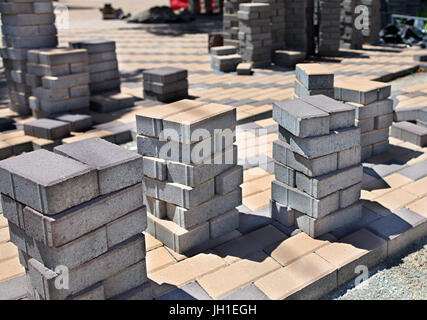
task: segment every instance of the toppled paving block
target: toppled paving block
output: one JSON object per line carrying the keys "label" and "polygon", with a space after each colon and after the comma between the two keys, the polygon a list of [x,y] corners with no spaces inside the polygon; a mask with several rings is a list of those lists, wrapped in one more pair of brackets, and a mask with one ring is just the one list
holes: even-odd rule
{"label": "toppled paving block", "polygon": [[112,112],[122,109],[132,107],[134,104],[134,97],[130,95],[123,93],[115,93],[111,94],[105,93],[107,94],[96,95],[92,95],[90,99],[90,108],[95,111],[103,113]]}
{"label": "toppled paving block", "polygon": [[274,53],[274,60],[273,60],[276,65],[283,67],[294,67],[295,65],[304,61],[306,56],[306,52],[299,51],[281,50],[276,50]]}
{"label": "toppled paving block", "polygon": [[25,134],[36,137],[46,139],[57,140],[69,136],[70,132],[70,124],[60,121],[48,119],[38,119],[28,122],[24,123],[24,130]]}
{"label": "toppled paving block", "polygon": [[[4,160],[0,162],[0,192],[47,215],[52,215],[94,198],[99,195],[98,180],[96,170],[91,167],[77,161],[43,150],[38,150],[33,152],[21,155],[14,158]],[[33,166],[37,166],[37,170],[33,170]]]}
{"label": "toppled paving block", "polygon": [[252,74],[252,70],[253,64],[249,62],[245,63],[242,63],[238,64],[236,70],[238,75],[250,75]]}
{"label": "toppled paving block", "polygon": [[401,122],[393,123],[390,132],[391,136],[401,140],[409,142],[419,146],[423,147],[427,145],[427,127],[405,121]]}
{"label": "toppled paving block", "polygon": [[296,78],[306,89],[310,90],[329,89],[334,87],[334,76],[333,72],[331,72],[324,66],[320,64],[310,63],[306,64],[296,64]]}
{"label": "toppled paving block", "polygon": [[110,193],[135,184],[142,181],[143,177],[143,161],[140,155],[99,138],[91,138],[85,140],[59,146],[54,149],[55,153],[71,158],[95,168],[98,170],[98,181],[100,194]]}

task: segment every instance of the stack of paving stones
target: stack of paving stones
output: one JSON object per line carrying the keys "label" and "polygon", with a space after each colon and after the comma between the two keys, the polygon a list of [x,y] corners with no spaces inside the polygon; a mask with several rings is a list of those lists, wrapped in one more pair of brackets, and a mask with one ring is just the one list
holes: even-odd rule
{"label": "stack of paving stones", "polygon": [[272,50],[271,8],[271,6],[266,3],[245,3],[239,5],[239,10],[237,14],[239,21],[239,48],[243,61],[248,62],[253,62],[253,67],[266,67],[271,64]]}
{"label": "stack of paving stones", "polygon": [[363,37],[361,31],[356,29],[355,23],[354,23],[357,16],[355,10],[355,8],[359,5],[361,0],[342,0],[341,3],[341,37],[342,43],[347,45],[350,49],[361,49],[363,42]]}
{"label": "stack of paving stones", "polygon": [[273,103],[273,119],[279,123],[279,139],[273,143],[274,172],[276,180],[272,182],[272,195],[271,208],[272,218],[287,226],[294,224],[298,228],[312,237],[318,237],[337,228],[353,223],[361,218],[361,210],[360,195],[362,183],[363,170],[361,164],[360,129],[354,126],[355,112],[353,108],[323,95],[319,95],[281,102]]}
{"label": "stack of paving stones", "polygon": [[55,18],[53,11],[53,5],[51,0],[0,0],[0,11],[2,23],[2,38],[3,46],[0,50],[0,54],[3,59],[10,100],[10,109],[22,115],[27,115],[31,114],[29,99],[31,95],[31,88],[26,80],[27,62],[27,52],[29,49],[57,47],[57,31],[54,24]]}
{"label": "stack of paving stones", "polygon": [[286,1],[285,5],[285,39],[286,49],[306,52],[306,54],[310,54],[314,53],[314,23],[313,19],[314,11],[314,0],[296,0],[294,1]]}
{"label": "stack of paving stones", "polygon": [[341,11],[340,0],[320,0],[318,8],[318,25],[319,29],[318,38],[318,53],[321,55],[335,55],[339,52],[340,44],[340,17]]}
{"label": "stack of paving stones", "polygon": [[32,89],[32,95],[29,100],[33,115],[38,118],[47,117],[53,114],[68,112],[88,111],[90,101],[88,63],[88,57],[87,50],[83,49],[59,48],[49,49],[32,50],[28,51],[27,76],[26,74],[27,83],[31,85]]}
{"label": "stack of paving stones", "polygon": [[239,40],[238,36],[239,28],[239,21],[237,15],[238,10],[241,3],[248,3],[252,0],[224,0],[223,11],[223,25],[224,41],[224,45],[229,45],[233,46],[237,48],[239,47]]}
{"label": "stack of paving stones", "polygon": [[144,99],[146,99],[164,102],[171,102],[187,98],[188,96],[188,71],[184,69],[166,66],[158,68],[147,70],[143,72],[143,89]]}
{"label": "stack of paving stones", "polygon": [[378,45],[380,41],[379,35],[381,28],[381,0],[360,0],[362,5],[367,6],[369,11],[369,30],[362,30],[362,34],[364,39],[364,42],[369,44]]}
{"label": "stack of paving stones", "polygon": [[324,95],[333,98],[334,96],[334,73],[329,71],[323,64],[309,63],[304,64],[297,64],[295,70],[296,74],[295,87],[295,98],[317,95]]}
{"label": "stack of paving stones", "polygon": [[142,232],[146,227],[147,221],[141,186],[143,167],[143,159],[137,154],[96,138],[56,147],[55,153],[44,150],[39,150],[8,159],[0,162],[0,188],[3,213],[8,220],[11,240],[18,248],[20,262],[25,268],[30,298],[43,300],[130,299],[151,299],[151,289],[147,278],[145,256],[145,238]]}
{"label": "stack of paving stones", "polygon": [[239,213],[235,208],[241,205],[242,199],[243,168],[237,164],[237,148],[234,144],[235,139],[236,111],[233,107],[184,99],[174,103],[160,106],[136,116],[138,152],[144,157],[144,198],[148,211],[148,223],[147,232],[176,252],[181,253],[197,251],[201,246],[206,246],[225,237],[239,227]]}
{"label": "stack of paving stones", "polygon": [[355,108],[356,112],[356,120],[355,124],[360,127],[361,131],[362,161],[370,157],[387,151],[389,147],[389,128],[393,121],[393,101],[389,98],[391,94],[391,85],[384,83],[375,81],[371,81],[361,78],[352,78],[350,79],[340,80],[335,82],[335,99],[345,102]]}
{"label": "stack of paving stones", "polygon": [[211,65],[212,69],[219,71],[226,72],[232,72],[236,71],[237,65],[241,63],[242,59],[241,55],[237,54],[237,48],[233,46],[227,45],[229,46],[220,46],[211,48]]}
{"label": "stack of paving stones", "polygon": [[25,135],[35,137],[40,139],[44,139],[42,148],[47,150],[52,151],[54,147],[59,145],[62,143],[62,139],[67,137],[70,135],[71,129],[70,123],[65,122],[51,119],[38,119],[24,123],[24,131]]}
{"label": "stack of paving stones", "polygon": [[88,59],[90,84],[89,85],[91,97],[91,109],[98,112],[112,112],[121,109],[130,107],[134,105],[134,98],[127,94],[121,93],[120,73],[118,68],[118,64],[116,52],[116,45],[114,41],[102,39],[93,39],[91,40],[70,42],[70,47],[82,49],[86,49],[88,53]]}
{"label": "stack of paving stones", "polygon": [[271,21],[272,41],[272,50],[277,50],[284,49],[285,47],[285,0],[254,0],[251,2],[258,3],[266,3],[270,5],[270,11],[271,9],[270,17]]}

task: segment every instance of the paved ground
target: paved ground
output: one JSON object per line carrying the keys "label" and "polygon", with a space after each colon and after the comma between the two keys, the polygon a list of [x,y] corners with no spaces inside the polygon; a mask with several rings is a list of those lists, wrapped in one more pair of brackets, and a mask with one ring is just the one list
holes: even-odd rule
{"label": "paved ground", "polygon": [[[334,251],[333,243],[353,243],[349,250],[352,262],[360,259],[360,251],[367,250],[355,240],[368,238],[377,244],[375,251],[386,255],[387,245],[375,225],[383,225],[394,219],[402,220],[395,236],[399,241],[415,234],[415,226],[427,224],[427,148],[420,148],[396,139],[390,139],[391,147],[389,152],[371,159],[364,164],[364,219],[352,229],[344,228],[328,235],[322,240],[309,239],[302,234],[295,235],[294,230],[272,222],[268,215],[272,174],[271,165],[260,168],[248,160],[264,155],[271,164],[271,144],[277,137],[277,126],[271,118],[271,103],[276,100],[284,100],[293,97],[294,72],[278,68],[257,70],[253,76],[241,76],[215,73],[210,69],[207,51],[207,33],[221,28],[220,20],[201,18],[195,23],[180,25],[150,25],[128,24],[123,21],[101,21],[98,9],[103,1],[89,1],[70,0],[61,2],[70,5],[71,29],[59,30],[61,45],[67,45],[68,41],[102,36],[116,41],[122,80],[122,90],[141,99],[142,93],[141,70],[161,65],[171,65],[189,69],[190,94],[198,100],[228,104],[236,107],[239,121],[248,122],[238,128],[239,162],[245,166],[240,228],[201,254],[181,256],[147,235],[147,266],[155,297],[160,299],[177,298],[262,298],[279,299],[310,285],[326,286],[331,284],[330,277],[339,273],[338,263],[322,257],[321,249]],[[342,57],[322,61],[339,77],[350,76],[385,80],[415,69],[416,65],[411,57],[418,49],[367,47],[367,50],[344,51]],[[18,261],[16,249],[9,241],[7,222],[0,214],[0,281],[16,281],[11,287],[16,288],[24,271]],[[426,104],[427,84],[417,83],[408,87],[401,86],[395,93],[396,99],[403,105],[412,106]],[[98,122],[115,121],[134,123],[134,114],[155,106],[142,103],[134,108],[109,115],[92,114]],[[14,118],[19,124],[32,119],[18,117],[6,109],[0,111],[0,116]],[[22,132],[18,130],[6,136],[0,133],[0,139],[24,139]],[[267,129],[267,136],[258,137],[254,129]],[[398,218],[398,210],[404,208],[408,221]],[[134,1],[119,1],[124,9]],[[141,8],[150,2],[143,0]],[[101,134],[109,134],[107,129]]]}

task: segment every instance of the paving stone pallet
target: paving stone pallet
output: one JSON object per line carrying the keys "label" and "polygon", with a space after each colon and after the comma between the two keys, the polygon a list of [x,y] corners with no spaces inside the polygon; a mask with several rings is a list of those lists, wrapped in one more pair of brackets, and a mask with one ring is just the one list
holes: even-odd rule
{"label": "paving stone pallet", "polygon": [[363,171],[360,162],[360,129],[354,126],[355,110],[349,106],[323,95],[317,95],[289,101],[273,103],[273,118],[279,125],[279,138],[273,145],[274,172],[276,181],[272,181],[270,210],[273,218],[288,227],[294,225],[312,237],[318,237],[333,230],[355,222],[361,217],[361,209],[360,196]]}
{"label": "paving stone pallet", "polygon": [[188,100],[181,101],[159,107],[136,115],[138,152],[144,157],[144,194],[148,208],[148,225],[147,232],[176,252],[183,253],[192,250],[229,233],[238,228],[239,222],[239,213],[235,208],[241,204],[242,194],[240,186],[243,182],[243,167],[237,165],[237,149],[234,145],[236,118],[235,108],[223,105]]}
{"label": "paving stone pallet", "polygon": [[58,42],[57,37],[57,31],[54,22],[55,18],[52,1],[37,1],[29,0],[27,1],[2,1],[0,4],[0,10],[2,22],[2,36],[3,47],[0,51],[4,66],[10,100],[10,108],[14,111],[21,115],[27,115],[31,114],[30,104],[29,99],[31,95],[31,84],[26,80],[27,70],[27,51],[31,49],[56,47]]}
{"label": "paving stone pallet", "polygon": [[[139,155],[98,138],[93,138],[56,147],[54,153],[44,150],[35,151],[9,159],[0,162],[1,199],[3,214],[8,219],[11,242],[18,246],[20,263],[25,267],[29,298],[41,300],[139,299],[151,299],[151,289],[148,283],[145,258],[145,238],[142,234],[147,225],[147,216],[141,190],[143,175],[143,159]],[[61,288],[58,284],[65,271],[69,273],[67,286]],[[107,160],[105,153],[110,155]]]}
{"label": "paving stone pallet", "polygon": [[345,102],[355,108],[356,112],[356,125],[360,127],[361,131],[362,161],[373,156],[384,152],[388,150],[389,144],[388,140],[389,136],[389,129],[393,120],[393,102],[389,97],[391,94],[391,85],[384,83],[375,81],[371,81],[361,78],[354,77],[350,79],[340,80],[335,82],[335,99]]}

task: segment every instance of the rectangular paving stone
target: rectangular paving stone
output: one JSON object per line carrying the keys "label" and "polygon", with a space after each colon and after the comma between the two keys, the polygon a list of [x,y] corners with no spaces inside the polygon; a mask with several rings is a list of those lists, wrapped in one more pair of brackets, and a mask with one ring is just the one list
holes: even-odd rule
{"label": "rectangular paving stone", "polygon": [[413,180],[414,181],[416,181],[426,176],[427,176],[427,160],[425,160],[412,165],[405,168],[399,171],[398,172],[398,173],[407,177]]}
{"label": "rectangular paving stone", "polygon": [[233,209],[242,204],[242,191],[240,187],[224,195],[216,195],[211,199],[195,207],[189,208],[185,208],[169,203],[165,203],[166,209],[165,215],[172,221],[183,228],[190,229],[197,225],[204,223],[204,222]]}
{"label": "rectangular paving stone", "polygon": [[221,300],[269,300],[269,298],[259,289],[252,283],[248,285],[238,289],[222,297]]}
{"label": "rectangular paving stone", "polygon": [[187,70],[174,67],[167,66],[143,71],[143,77],[144,81],[157,82],[166,84],[167,83],[171,83],[187,78],[187,74],[188,74]]}
{"label": "rectangular paving stone", "polygon": [[291,299],[305,299],[303,300],[319,299],[337,288],[337,275],[336,268],[315,253],[311,253],[283,268],[277,270],[256,281],[255,285],[272,300]]}
{"label": "rectangular paving stone", "polygon": [[356,146],[360,145],[360,128],[354,127],[336,130],[337,131],[331,131],[330,134],[303,138],[297,137],[279,127],[279,139],[289,144],[292,151],[307,158],[315,158],[337,152]]}
{"label": "rectangular paving stone", "polygon": [[340,208],[344,208],[349,206],[359,200],[360,198],[361,191],[362,187],[362,182],[355,184],[347,188],[340,190],[340,196],[339,194],[340,200]]}
{"label": "rectangular paving stone", "polygon": [[301,98],[316,95],[322,95],[327,96],[333,98],[334,96],[334,92],[333,88],[321,89],[308,89],[301,83],[297,80],[295,80],[294,85],[294,89],[295,97]]}
{"label": "rectangular paving stone", "polygon": [[[81,141],[62,145],[54,148],[55,153],[65,156],[86,164],[97,169],[98,173],[98,181],[100,194],[105,194],[116,191],[135,184],[141,182],[143,178],[143,161],[141,156],[134,152],[125,149],[99,138],[91,138]],[[110,156],[106,157],[107,153]]]}
{"label": "rectangular paving stone", "polygon": [[[378,101],[383,100],[389,97],[391,93],[391,85],[382,82],[374,81],[367,80],[362,78],[358,79],[353,77],[352,79],[343,79],[339,80],[334,83],[335,91],[335,99],[349,102],[353,102],[362,104],[366,105]],[[356,116],[357,119],[357,113]]]}
{"label": "rectangular paving stone", "polygon": [[215,193],[220,195],[226,194],[239,187],[243,182],[243,166],[235,166],[228,170],[223,172],[215,177]]}
{"label": "rectangular paving stone", "polygon": [[371,118],[356,120],[355,125],[356,123],[356,126],[360,127],[361,131],[361,133],[363,133],[371,131],[375,129],[375,121],[376,117],[373,117]]}
{"label": "rectangular paving stone", "polygon": [[283,165],[279,162],[275,161],[274,164],[274,173],[276,180],[277,180],[292,187],[296,187],[296,175],[298,172],[284,165]]}
{"label": "rectangular paving stone", "polygon": [[68,158],[43,150],[38,150],[33,152],[25,154],[9,159],[4,160],[0,162],[0,192],[47,215],[52,215],[90,200],[98,196],[99,192],[97,172],[92,167]]}
{"label": "rectangular paving stone", "polygon": [[296,182],[296,188],[316,198],[322,198],[326,196],[339,190],[341,190],[360,182],[361,182],[363,173],[363,169],[361,165],[356,166],[332,172],[328,174],[312,178],[308,177],[303,174],[297,172],[295,180]]}
{"label": "rectangular paving stone", "polygon": [[362,147],[378,143],[383,141],[388,140],[389,133],[389,129],[388,128],[385,128],[381,129],[375,130],[361,134],[361,145]]}
{"label": "rectangular paving stone", "polygon": [[185,99],[170,104],[159,106],[154,107],[156,108],[146,108],[143,113],[138,113],[136,116],[137,129],[137,133],[140,134],[152,137],[159,137],[164,128],[163,127],[163,118],[195,108],[207,104],[204,102],[197,101]]}
{"label": "rectangular paving stone", "polygon": [[113,41],[106,39],[89,39],[91,40],[77,41],[73,41],[69,42],[69,45],[74,48],[78,48],[85,49],[87,50],[89,54],[93,54],[98,53],[114,51],[116,50],[115,41]]}
{"label": "rectangular paving stone", "polygon": [[209,230],[210,238],[213,239],[218,238],[238,228],[239,226],[239,211],[235,209],[227,212],[223,214],[217,216],[210,220],[209,221]]}
{"label": "rectangular paving stone", "polygon": [[119,218],[129,212],[136,210],[142,205],[143,199],[141,191],[141,184],[135,185],[115,192],[107,195],[101,196],[52,216],[46,216],[39,212],[29,207],[25,206],[5,195],[1,196],[3,211],[8,220],[25,230],[28,235],[50,247],[57,247],[65,244],[114,220]]}
{"label": "rectangular paving stone", "polygon": [[163,118],[163,123],[164,135],[160,134],[160,138],[167,138],[170,130],[179,135],[175,138],[175,134],[171,135],[168,139],[187,144],[200,141],[214,135],[218,131],[233,127],[236,125],[236,110],[234,107],[217,104],[209,104],[172,115]]}
{"label": "rectangular paving stone", "polygon": [[214,178],[202,184],[195,187],[190,187],[176,183],[159,181],[146,177],[143,182],[143,189],[147,196],[153,197],[185,208],[192,208],[210,199],[212,199],[215,193],[215,187]]}
{"label": "rectangular paving stone", "polygon": [[333,72],[329,71],[326,67],[320,64],[314,63],[305,63],[301,64],[297,64],[295,69],[296,73],[296,78],[305,88],[310,89],[326,89],[333,88],[334,84],[334,76]]}
{"label": "rectangular paving stone", "polygon": [[393,99],[383,99],[385,100],[376,101],[365,105],[352,102],[348,102],[346,103],[355,108],[356,115],[356,119],[363,120],[391,113],[393,112]]}
{"label": "rectangular paving stone", "polygon": [[53,118],[56,120],[64,122],[69,123],[71,131],[78,132],[85,131],[91,128],[93,123],[92,118],[90,115],[78,114],[65,114],[61,115],[55,115]]}
{"label": "rectangular paving stone", "polygon": [[328,134],[330,130],[330,123],[329,114],[301,100],[290,100],[273,103],[273,119],[286,130],[290,132],[294,135],[302,138],[317,135]]}
{"label": "rectangular paving stone", "polygon": [[339,102],[327,96],[321,95],[313,95],[315,96],[302,97],[301,99],[306,102],[325,112],[327,112],[330,116],[330,130],[335,130],[337,129],[350,127],[354,126],[355,110],[351,107],[345,104]]}
{"label": "rectangular paving stone", "polygon": [[290,227],[294,225],[295,219],[294,210],[277,202],[273,200],[270,200],[270,210],[272,219],[276,220],[282,224],[287,227]]}
{"label": "rectangular paving stone", "polygon": [[427,128],[422,126],[405,121],[401,122],[393,123],[393,124],[390,130],[390,135],[398,139],[412,143],[421,147],[427,146]]}
{"label": "rectangular paving stone", "polygon": [[314,238],[318,237],[335,229],[346,225],[354,222],[361,218],[361,203],[359,202],[346,208],[338,210],[327,215],[317,219],[307,215],[301,215],[295,219],[296,221],[295,225],[304,232]]}
{"label": "rectangular paving stone", "polygon": [[375,129],[378,129],[387,128],[391,126],[393,121],[393,113],[388,113],[390,114],[380,115],[375,117]]}
{"label": "rectangular paving stone", "polygon": [[60,121],[48,119],[39,119],[24,123],[24,131],[26,135],[28,135],[40,138],[54,140],[61,139],[68,136],[70,133],[70,124],[66,123]]}
{"label": "rectangular paving stone", "polygon": [[140,234],[122,243],[113,249],[108,251],[95,259],[75,268],[69,270],[69,289],[57,289],[55,285],[55,280],[59,275],[45,266],[35,259],[27,259],[28,265],[28,273],[31,279],[31,283],[45,300],[63,300],[70,295],[78,292],[89,286],[112,276],[122,270],[144,259],[145,255],[145,242],[143,234]]}
{"label": "rectangular paving stone", "polygon": [[341,169],[349,167],[360,163],[361,161],[361,154],[362,148],[359,146],[354,146],[354,147],[341,151],[339,151],[337,156],[338,158],[338,169]]}
{"label": "rectangular paving stone", "polygon": [[339,193],[337,192],[330,194],[323,198],[319,199],[313,197],[297,189],[277,181],[273,181],[271,188],[271,198],[283,205],[287,206],[311,216],[315,218],[323,217],[337,210],[339,206]]}
{"label": "rectangular paving stone", "polygon": [[277,161],[285,165],[303,173],[308,176],[312,177],[328,173],[329,172],[337,170],[337,163],[338,153],[332,153],[321,157],[309,159],[293,152],[289,144],[281,140],[277,140],[273,142],[273,158]]}

